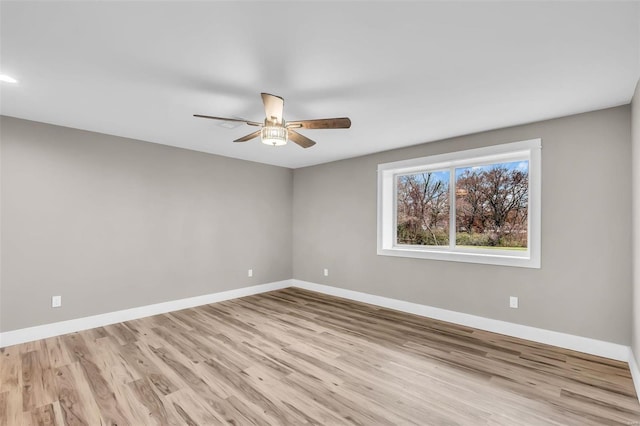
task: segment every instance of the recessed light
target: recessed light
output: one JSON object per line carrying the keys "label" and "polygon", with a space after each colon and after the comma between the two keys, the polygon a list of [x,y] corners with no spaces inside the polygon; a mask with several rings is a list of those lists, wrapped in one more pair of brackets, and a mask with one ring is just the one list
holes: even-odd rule
{"label": "recessed light", "polygon": [[0,81],[10,83],[17,83],[17,80],[14,78],[10,76],[4,74],[0,74]]}

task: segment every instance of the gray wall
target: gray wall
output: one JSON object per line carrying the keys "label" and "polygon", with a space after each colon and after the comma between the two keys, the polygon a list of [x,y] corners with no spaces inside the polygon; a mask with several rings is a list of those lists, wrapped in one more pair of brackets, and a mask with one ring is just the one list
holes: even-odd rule
{"label": "gray wall", "polygon": [[[4,331],[279,280],[295,278],[623,344],[630,344],[632,318],[631,255],[631,109],[627,106],[436,142],[292,171],[285,169],[116,137],[5,117],[0,118],[0,262],[0,331]],[[376,168],[379,163],[539,137],[543,139],[542,269],[530,269],[376,256]],[[634,149],[635,203],[639,210],[639,150]],[[640,355],[640,315],[635,315],[634,352]],[[634,108],[634,147],[638,147],[640,108]],[[639,274],[635,274],[635,313],[640,312]],[[51,295],[63,295],[63,308],[50,309]],[[584,231],[600,223],[596,246]],[[509,295],[520,296],[520,309],[508,309]],[[247,268],[254,268],[254,278],[246,278]],[[322,276],[322,268],[329,268],[329,277]]]}
{"label": "gray wall", "polygon": [[[293,274],[294,278],[511,322],[629,345],[631,332],[631,180],[630,107],[624,106],[605,110],[467,136],[296,170],[294,176]],[[380,256],[376,256],[376,171],[378,163],[386,162],[541,137],[542,139],[542,269],[532,269]],[[509,295],[520,296],[520,309],[509,309],[508,303]],[[329,268],[329,277],[323,277],[322,268]]]}
{"label": "gray wall", "polygon": [[[1,158],[1,247],[0,330],[4,331],[291,278],[291,235],[292,170],[237,160],[154,144],[12,118],[2,117],[0,122]],[[54,310],[50,307],[51,295],[62,295],[63,306]],[[254,268],[254,278],[247,278],[247,268]]]}
{"label": "gray wall", "polygon": [[632,188],[633,192],[632,197],[633,206],[632,211],[633,225],[633,248],[632,252],[633,256],[633,315],[632,338],[632,348],[636,361],[637,365],[640,365],[640,82],[638,82],[633,98],[632,105]]}

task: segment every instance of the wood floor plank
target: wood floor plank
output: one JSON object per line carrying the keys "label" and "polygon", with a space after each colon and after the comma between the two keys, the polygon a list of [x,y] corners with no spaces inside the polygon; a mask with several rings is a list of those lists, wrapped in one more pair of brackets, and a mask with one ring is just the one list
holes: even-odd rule
{"label": "wood floor plank", "polygon": [[58,392],[57,400],[60,405],[65,424],[72,426],[81,425],[89,425],[89,419],[85,413],[87,406],[82,400],[78,393],[79,388],[73,375],[72,366],[66,365],[56,369],[54,376]]}
{"label": "wood floor plank", "polygon": [[[224,366],[224,365],[212,359],[205,361],[206,366],[230,388],[235,391],[227,400],[231,402],[232,398],[237,401],[234,405],[235,407],[239,401],[244,406],[251,407],[253,412],[261,413],[260,415],[271,419],[272,425],[281,422],[287,424],[296,424],[296,420],[272,401],[273,395],[263,393],[258,390],[241,374]],[[243,396],[239,399],[237,396]]]}
{"label": "wood floor plank", "polygon": [[21,354],[22,372],[22,390],[23,410],[28,411],[33,410],[37,407],[45,406],[55,401],[55,385],[52,371],[48,360],[48,356],[45,350],[38,350],[24,353]]}
{"label": "wood floor plank", "polygon": [[640,424],[640,407],[627,364],[603,358],[303,290],[290,288],[122,323],[0,349],[0,426],[41,425],[204,425],[226,424],[291,425],[394,424],[441,425],[576,426],[625,425]]}
{"label": "wood floor plank", "polygon": [[24,343],[25,344],[18,345],[18,348],[20,352],[20,354],[24,354],[30,352],[36,351],[40,351],[42,348],[42,344],[43,340],[35,340],[37,341],[32,341]]}
{"label": "wood floor plank", "polygon": [[171,393],[179,389],[181,380],[175,377],[170,370],[164,370],[160,368],[152,361],[153,357],[147,345],[141,342],[139,343],[131,343],[124,345],[120,348],[120,353],[129,366],[133,367],[141,377],[145,377],[149,379],[154,386],[164,395]]}
{"label": "wood floor plank", "polygon": [[22,366],[20,349],[21,345],[17,345],[0,349],[0,393],[18,390],[22,391]]}
{"label": "wood floor plank", "polygon": [[57,369],[54,376],[58,387],[58,399],[66,424],[73,425],[84,425],[105,424],[101,411],[96,402],[86,377],[78,362],[73,363]]}
{"label": "wood floor plank", "polygon": [[46,351],[48,358],[49,363],[49,367],[53,369],[61,367],[67,365],[71,363],[71,358],[68,353],[61,341],[58,337],[51,337],[53,338],[44,339],[42,342],[42,346]]}
{"label": "wood floor plank", "polygon": [[294,417],[299,419],[298,424],[339,424],[342,422],[333,413],[310,399],[308,400],[300,399],[298,394],[288,386],[284,386],[282,382],[283,376],[272,370],[261,365],[257,364],[242,372],[254,387],[264,393],[272,395],[276,398],[275,402]]}
{"label": "wood floor plank", "polygon": [[112,336],[107,336],[96,339],[94,344],[96,349],[96,354],[95,359],[100,370],[104,372],[109,381],[114,383],[125,384],[141,379],[142,377],[121,355],[119,345]]}
{"label": "wood floor plank", "polygon": [[30,423],[35,426],[53,426],[58,425],[52,404],[48,404],[31,410]]}
{"label": "wood floor plank", "polygon": [[171,411],[168,412],[165,405],[156,392],[154,386],[146,379],[140,379],[133,382],[129,383],[134,395],[140,404],[146,408],[147,412],[147,416],[145,416],[147,423],[151,423],[159,425],[179,425],[180,423],[171,413]]}
{"label": "wood floor plank", "polygon": [[132,343],[138,340],[134,332],[132,332],[126,324],[122,323],[110,325],[103,327],[104,331],[117,341],[120,345],[124,345],[128,343]]}
{"label": "wood floor plank", "polygon": [[[227,423],[225,416],[217,412],[210,404],[206,404],[207,398],[195,392],[190,388],[185,388],[163,397],[168,403],[168,409],[172,411],[175,417],[180,420],[183,424],[192,425],[210,425]],[[222,403],[221,399],[218,403]]]}
{"label": "wood floor plank", "polygon": [[87,344],[80,333],[73,333],[73,334],[62,337],[70,353],[74,354],[78,363],[84,374],[87,382],[97,405],[99,406],[101,415],[108,424],[127,424],[127,415],[117,401],[115,391],[115,387],[104,378],[108,376],[108,371],[102,371],[98,366],[92,353],[87,346]]}
{"label": "wood floor plank", "polygon": [[10,399],[11,398],[10,391],[6,390],[8,391],[0,392],[0,425],[8,425],[11,421],[16,422],[16,417],[19,417],[22,412],[21,408],[17,410],[14,407],[12,410]]}
{"label": "wood floor plank", "polygon": [[8,390],[4,392],[0,392],[0,424],[3,424],[8,422],[7,418],[8,408],[8,403],[7,399],[9,395],[9,394]]}
{"label": "wood floor plank", "polygon": [[[204,376],[201,372],[202,368],[196,368],[188,362],[182,362],[177,355],[163,348],[151,348],[152,351],[162,364],[163,368],[171,369],[175,374],[179,375],[187,386],[199,394],[206,396],[210,399],[225,399],[233,393],[232,389],[220,385],[219,380],[213,381],[214,376]],[[211,380],[205,381],[206,378]]]}

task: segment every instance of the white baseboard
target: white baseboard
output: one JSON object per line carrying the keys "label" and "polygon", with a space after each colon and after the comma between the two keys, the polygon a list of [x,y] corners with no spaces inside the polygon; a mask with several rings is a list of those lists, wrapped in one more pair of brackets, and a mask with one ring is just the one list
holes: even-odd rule
{"label": "white baseboard", "polygon": [[640,402],[640,369],[637,360],[634,355],[633,351],[630,348],[629,355],[629,366],[631,373],[636,392],[636,396]]}
{"label": "white baseboard", "polygon": [[121,322],[212,303],[285,288],[293,286],[335,296],[458,324],[547,344],[617,360],[629,362],[636,386],[640,387],[640,373],[634,359],[630,355],[630,350],[628,346],[497,320],[375,295],[293,279],[215,293],[102,314],[37,326],[0,333],[0,348],[26,342],[84,330]]}
{"label": "white baseboard", "polygon": [[640,369],[632,351],[628,346],[497,320],[375,295],[295,279],[291,279],[166,302],[37,326],[0,333],[0,348],[13,345],[141,318],[266,292],[286,288],[291,286],[418,315],[484,330],[569,349],[617,360],[628,362],[637,395],[640,401]]}
{"label": "white baseboard", "polygon": [[[448,322],[515,337],[568,349],[621,361],[629,362],[630,347],[624,345],[527,326],[453,311],[380,296],[324,285],[293,279],[293,286],[330,295],[401,311]],[[634,379],[637,387],[640,382]]]}
{"label": "white baseboard", "polygon": [[0,333],[0,348],[13,345],[89,329],[164,313],[237,298],[285,288],[291,287],[291,280],[274,282],[204,295],[149,305],[97,315],[15,330]]}

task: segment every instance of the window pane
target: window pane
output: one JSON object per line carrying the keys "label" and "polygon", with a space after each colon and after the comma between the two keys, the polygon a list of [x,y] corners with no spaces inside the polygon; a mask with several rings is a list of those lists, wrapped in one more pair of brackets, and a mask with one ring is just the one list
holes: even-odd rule
{"label": "window pane", "polygon": [[456,245],[517,250],[526,250],[528,246],[528,200],[529,162],[525,160],[483,166],[456,168]]}
{"label": "window pane", "polygon": [[449,185],[450,175],[449,171],[436,171],[397,176],[397,244],[426,245],[449,245]]}

